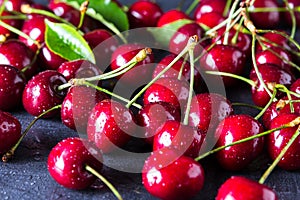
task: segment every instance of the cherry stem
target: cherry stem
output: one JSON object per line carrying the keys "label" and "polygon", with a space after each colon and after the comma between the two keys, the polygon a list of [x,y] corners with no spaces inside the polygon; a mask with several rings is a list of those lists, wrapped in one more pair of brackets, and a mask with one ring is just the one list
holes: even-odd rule
{"label": "cherry stem", "polygon": [[261,111],[255,118],[257,120],[263,115],[272,103],[273,102],[275,98],[277,93],[277,89],[275,87],[273,90],[273,93],[270,99],[266,105]]}
{"label": "cherry stem", "polygon": [[0,8],[0,14],[1,16],[3,12],[5,9],[5,5],[6,7],[7,0],[4,0],[1,5]]}
{"label": "cherry stem", "polygon": [[232,0],[227,0],[226,2],[226,6],[225,7],[222,15],[224,16],[222,17],[226,17],[228,14],[230,7],[232,3]]}
{"label": "cherry stem", "polygon": [[30,123],[26,128],[20,138],[14,146],[7,152],[2,156],[2,161],[4,162],[8,162],[8,160],[12,158],[14,154],[14,153],[20,144],[23,139],[28,133],[32,126],[41,118],[45,115],[54,110],[62,108],[61,107],[61,105],[58,105],[51,108],[46,111],[45,111],[41,114],[39,116],[35,117],[35,119],[30,122]]}
{"label": "cherry stem", "polygon": [[[189,92],[188,99],[187,103],[186,110],[183,123],[184,125],[188,125],[189,117],[190,110],[192,101],[194,84],[194,76],[195,72],[194,65],[194,47],[196,46],[193,46],[189,49],[188,54],[189,52],[190,66],[190,77]],[[191,39],[195,40],[192,42],[197,43],[198,41],[198,36],[195,36]]]}
{"label": "cherry stem", "polygon": [[287,0],[283,0],[283,1],[285,4],[290,14],[292,22],[292,26],[290,38],[292,38],[292,40],[295,36],[297,26],[296,21],[295,12],[294,14],[293,10],[290,6]]}
{"label": "cherry stem", "polygon": [[[129,100],[108,90],[100,87],[84,80],[80,81],[82,80],[78,79],[78,82],[74,83],[74,85],[83,85],[94,88],[95,89],[105,93],[118,99],[127,103],[129,102]],[[142,107],[142,106],[136,103],[133,103],[132,105],[139,109],[143,108]]]}
{"label": "cherry stem", "polygon": [[79,23],[77,27],[77,31],[78,30],[82,27],[84,20],[87,8],[88,8],[89,2],[88,0],[84,1],[81,5],[79,10],[80,12],[80,19]]}
{"label": "cherry stem", "polygon": [[192,14],[191,13],[196,7],[201,0],[194,0],[190,5],[186,11],[185,13],[188,15]]}
{"label": "cherry stem", "polygon": [[159,73],[145,86],[136,94],[126,106],[128,108],[148,89],[151,85],[155,82],[167,71],[183,56],[188,52],[190,48],[194,48],[197,43],[195,43],[193,38],[195,36],[192,36],[191,38],[190,36],[188,43],[182,51],[174,58],[172,62],[171,62]]}
{"label": "cherry stem", "polygon": [[293,104],[291,101],[292,99],[291,94],[287,87],[281,84],[277,84],[276,83],[275,88],[280,89],[282,89],[286,94],[289,101],[290,109],[291,113],[294,113],[295,112]]}
{"label": "cherry stem", "polygon": [[242,76],[241,76],[234,74],[226,72],[214,71],[205,71],[206,74],[215,75],[222,76],[231,77],[237,79],[238,79],[245,82],[251,86],[254,87],[256,86],[256,83],[253,81]]}
{"label": "cherry stem", "polygon": [[[290,147],[294,142],[300,134],[299,125],[297,129],[286,145],[281,151],[280,153],[269,167],[262,176],[258,182],[261,184],[263,184],[268,177],[280,161],[286,153]],[[298,119],[297,117],[296,119]]]}
{"label": "cherry stem", "polygon": [[245,142],[250,141],[257,138],[262,137],[276,131],[286,128],[294,127],[298,125],[300,120],[300,117],[297,117],[296,119],[282,126],[257,134],[256,135],[245,138],[231,143],[223,146],[221,146],[212,150],[201,155],[196,158],[195,157],[195,161],[199,161],[210,155],[222,150],[229,147],[240,144]]}
{"label": "cherry stem", "polygon": [[234,106],[242,106],[251,108],[256,109],[261,111],[263,108],[261,107],[250,104],[244,103],[236,102],[231,104]]}
{"label": "cherry stem", "polygon": [[187,54],[184,59],[184,61],[181,66],[180,71],[179,71],[177,79],[180,80],[181,80],[184,68],[185,63],[187,62],[187,57],[190,55]]}
{"label": "cherry stem", "polygon": [[87,171],[94,175],[102,181],[112,192],[117,198],[119,200],[123,200],[123,199],[120,194],[117,190],[104,176],[99,173],[94,169],[88,165],[86,165],[85,168]]}
{"label": "cherry stem", "polygon": [[224,45],[228,45],[229,33],[231,22],[233,19],[234,10],[237,8],[239,1],[240,0],[235,0],[230,10],[228,19],[229,19],[226,25],[226,29],[223,42]]}
{"label": "cherry stem", "polygon": [[239,34],[244,20],[243,18],[241,19],[240,20],[240,21],[238,25],[237,29],[234,36],[231,41],[231,44],[234,45],[237,43]]}
{"label": "cherry stem", "polygon": [[[263,12],[285,12],[290,10],[286,7],[256,7],[253,9],[249,9],[248,11],[252,13]],[[294,11],[299,12],[300,8],[300,6],[296,6],[298,7],[290,8],[293,12]]]}
{"label": "cherry stem", "polygon": [[29,69],[30,69],[33,64],[37,61],[39,53],[41,49],[41,46],[38,46],[37,49],[37,51],[36,51],[34,56],[30,63],[28,65],[21,69],[21,72],[24,73]]}

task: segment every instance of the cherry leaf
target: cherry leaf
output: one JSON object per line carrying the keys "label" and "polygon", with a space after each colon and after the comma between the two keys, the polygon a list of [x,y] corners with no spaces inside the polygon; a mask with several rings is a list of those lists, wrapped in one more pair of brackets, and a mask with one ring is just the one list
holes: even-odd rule
{"label": "cherry leaf", "polygon": [[46,20],[45,23],[46,24],[45,39],[46,44],[50,50],[67,60],[85,59],[95,64],[95,58],[93,52],[90,48],[88,44],[82,36],[78,33],[76,29],[71,26],[67,24],[61,23],[56,23]]}
{"label": "cherry leaf", "polygon": [[154,36],[154,37],[158,43],[164,47],[168,47],[169,45],[169,43],[172,37],[180,27],[187,24],[192,23],[192,21],[187,19],[180,19],[182,20],[178,20],[165,25],[161,27],[150,27],[146,29]]}

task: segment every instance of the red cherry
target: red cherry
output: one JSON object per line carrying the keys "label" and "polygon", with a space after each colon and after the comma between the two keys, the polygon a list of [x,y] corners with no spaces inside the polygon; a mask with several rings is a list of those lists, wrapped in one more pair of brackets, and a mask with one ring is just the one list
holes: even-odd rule
{"label": "red cherry", "polygon": [[179,121],[174,121],[170,120],[170,121],[165,122],[158,130],[155,135],[153,141],[153,150],[157,150],[168,147],[176,150],[176,152],[180,152],[186,156],[190,157],[195,158],[199,155],[200,149],[203,141],[204,135],[202,131],[193,127],[186,125],[181,124]]}
{"label": "red cherry", "polygon": [[96,179],[96,177],[84,169],[86,165],[88,165],[99,172],[102,170],[102,155],[101,153],[94,144],[86,140],[79,138],[68,138],[61,141],[53,148],[49,154],[48,159],[48,170],[53,179],[61,185],[67,188],[74,189],[84,189],[89,187]]}
{"label": "red cherry", "polygon": [[219,189],[217,195],[216,200],[236,199],[251,200],[276,200],[278,199],[276,194],[272,189],[267,186],[247,178],[239,176],[232,176],[232,177],[226,180]]}
{"label": "red cherry", "polygon": [[250,20],[252,20],[254,24],[257,28],[269,29],[278,27],[280,22],[280,14],[278,11],[266,12],[251,12],[251,10],[253,10],[256,8],[277,8],[280,6],[279,5],[276,0],[256,0],[253,5],[249,7],[250,15]]}
{"label": "red cherry", "polygon": [[209,28],[212,28],[216,26],[221,23],[221,22],[225,20],[225,19],[222,15],[222,14],[215,12],[210,12],[208,13],[203,13],[200,18],[197,19],[196,22]]}
{"label": "red cherry", "polygon": [[[267,40],[268,41],[263,41],[263,44],[268,48],[275,48],[273,47],[275,46],[270,43],[275,43],[279,45],[279,47],[283,47],[285,49],[290,49],[291,47],[289,46],[287,38],[277,33],[269,32],[262,35],[265,40]],[[262,50],[262,49],[261,45],[257,45],[256,47],[257,52]],[[279,30],[283,33],[284,33],[288,34],[284,31]],[[271,42],[268,42],[269,41]]]}
{"label": "red cherry", "polygon": [[29,66],[29,68],[24,72],[25,76],[28,80],[34,75],[38,73],[38,67],[36,63],[32,63],[33,60],[35,55],[33,51],[23,43],[18,40],[8,40],[0,44],[0,58],[1,56],[0,64],[12,65],[20,70],[24,69],[24,68]]}
{"label": "red cherry", "polygon": [[[287,22],[288,22],[289,25],[292,25],[292,21],[290,12],[289,11],[285,11],[287,12],[284,12],[284,16],[285,20],[282,21]],[[290,8],[295,8],[299,6],[300,6],[300,2],[297,0],[289,0],[288,3]],[[300,26],[300,16],[299,12],[295,12],[294,10],[295,19],[296,17],[296,22],[297,26]]]}
{"label": "red cherry", "polygon": [[[18,29],[20,29],[22,25],[21,21],[16,19],[2,19],[3,22],[9,25]],[[6,37],[7,38],[12,38],[14,35],[14,33],[13,33],[7,29],[2,26],[0,26],[0,35],[2,35]],[[4,10],[1,14],[1,17],[13,16],[15,15],[10,12]]]}
{"label": "red cherry", "polygon": [[226,6],[226,0],[221,0],[217,1],[211,0],[203,0],[199,2],[199,4],[195,10],[194,14],[194,18],[196,21],[201,18],[204,14],[209,13],[213,13],[211,12],[217,13],[221,15],[222,15]]}
{"label": "red cherry", "polygon": [[137,1],[132,4],[131,5],[127,13],[131,28],[150,27],[154,27],[156,26],[159,19],[163,14],[163,12],[159,5],[154,2],[152,2],[147,0],[143,0],[141,1]]}
{"label": "red cherry", "polygon": [[157,103],[152,103],[144,105],[143,107],[138,113],[136,117],[138,124],[143,127],[142,134],[145,139],[145,141],[149,143],[149,144],[153,144],[153,139],[155,134],[163,124],[164,124],[169,120],[173,120],[180,121],[181,119],[180,111],[178,108],[171,104],[164,102],[155,102]]}
{"label": "red cherry", "polygon": [[182,198],[189,199],[197,194],[202,188],[204,184],[204,171],[201,165],[195,161],[191,158],[183,156],[179,157],[177,154],[167,149],[156,151],[151,154],[151,155],[145,162],[142,175],[143,184],[149,193],[158,198],[165,200]]}
{"label": "red cherry", "polygon": [[60,65],[64,62],[66,62],[66,60],[60,56],[56,54],[49,49],[47,45],[44,45],[41,49],[40,54],[39,52],[39,57],[41,61],[41,63],[44,69],[55,70],[57,70]]}
{"label": "red cherry", "polygon": [[99,93],[94,90],[94,89],[83,86],[75,86],[71,88],[70,88],[62,104],[61,113],[61,118],[63,123],[68,127],[81,133],[86,133],[88,118],[92,110],[96,104],[104,99],[105,99],[109,98],[103,93]]}
{"label": "red cherry", "polygon": [[[153,54],[149,54],[142,62],[140,62],[134,66],[134,67],[124,74],[118,77],[121,81],[127,84],[134,85],[138,83],[145,83],[145,81],[150,80],[153,69],[152,64],[154,62],[154,58]],[[116,49],[112,55],[111,70],[115,70],[123,66],[130,61],[133,57],[137,55],[139,51],[146,47],[144,45],[140,44],[123,44]]]}
{"label": "red cherry", "polygon": [[[263,132],[263,128],[261,124],[256,120],[250,116],[240,114],[242,115],[232,115],[228,117],[221,121],[217,128],[215,133],[215,137],[217,140],[216,147],[227,145],[239,140],[252,136],[256,135]],[[228,147],[216,153],[217,160],[223,168],[230,170],[240,170],[244,168],[249,164],[262,152],[264,145],[264,137],[260,137],[249,141]]]}
{"label": "red cherry", "polygon": [[21,135],[21,125],[18,119],[13,116],[9,113],[1,111],[0,112],[0,143],[1,141],[0,148],[0,155],[5,153],[11,149],[17,142],[20,139]]}
{"label": "red cherry", "polygon": [[17,108],[21,106],[22,104],[22,95],[26,82],[24,77],[20,72],[19,70],[12,66],[6,65],[0,65],[0,110],[7,111],[9,111]]}
{"label": "red cherry", "polygon": [[[171,53],[178,54],[185,48],[188,43],[189,38],[192,36],[196,35],[200,38],[202,38],[204,31],[199,24],[195,23],[191,23],[182,26],[177,30],[171,38],[169,44],[169,50]],[[195,47],[194,54],[196,55],[200,55],[201,51],[201,49],[200,45],[198,45]]]}
{"label": "red cherry", "polygon": [[[261,64],[263,65],[258,65],[258,69],[265,83],[266,84],[271,83],[275,83],[284,85],[288,87],[293,83],[294,79],[292,75],[276,66],[277,65],[267,64]],[[256,86],[252,86],[252,98],[254,103],[258,106],[264,107],[268,102],[270,100],[270,96],[269,95],[263,87],[263,86],[258,79],[257,75],[254,69],[252,69],[250,73],[250,79],[254,81],[254,82],[258,84]],[[281,94],[277,94],[278,97]]]}
{"label": "red cherry", "polygon": [[290,91],[292,91],[296,93],[300,94],[300,78],[299,78],[295,81],[294,81],[290,87]]}
{"label": "red cherry", "polygon": [[[207,53],[200,59],[200,65],[204,70],[217,71],[230,73],[238,75],[241,75],[244,70],[246,61],[246,54],[234,46],[219,44],[217,45],[216,45]],[[235,84],[237,80],[229,77],[222,77],[222,78],[224,82],[225,86],[231,86]]]}
{"label": "red cherry", "polygon": [[[279,155],[282,150],[286,145],[292,136],[297,130],[297,126],[294,127],[282,129],[271,133],[272,134],[267,135],[266,144],[267,142],[268,152],[273,161]],[[286,170],[295,170],[300,169],[300,137],[298,136],[294,142],[289,148],[278,164],[278,166]],[[279,127],[285,124],[290,122],[295,119],[300,115],[296,114],[288,114],[284,113],[279,115],[272,120],[270,125],[270,129],[278,128]]]}
{"label": "red cherry", "polygon": [[[21,6],[24,4],[30,4],[33,2],[30,0],[8,0],[5,4],[5,8],[9,11],[14,11],[21,12]],[[2,5],[4,0],[0,0],[0,5]]]}
{"label": "red cherry", "polygon": [[[33,116],[37,116],[41,114],[47,110],[57,105],[61,104],[64,98],[65,92],[63,91],[58,91],[57,87],[67,82],[65,78],[59,72],[51,70],[47,70],[42,72],[41,72],[28,81],[27,85],[25,87],[23,94],[23,105],[26,111]],[[52,117],[57,114],[57,111],[52,111],[44,116],[44,118]]]}
{"label": "red cherry", "polygon": [[159,19],[157,23],[157,27],[161,27],[167,24],[174,22],[178,20],[185,19],[190,19],[190,17],[183,12],[179,10],[170,10],[166,12],[159,18]]}
{"label": "red cherry", "polygon": [[158,102],[167,102],[181,109],[182,108],[186,105],[188,97],[189,90],[189,86],[187,82],[182,80],[179,80],[175,78],[160,78],[146,90],[143,99],[144,105],[151,103]]}
{"label": "red cherry", "polygon": [[133,134],[135,130],[135,124],[133,120],[133,115],[130,110],[129,110],[123,105],[115,101],[106,99],[96,104],[91,113],[88,120],[87,132],[89,140],[93,141],[97,146],[100,149],[105,153],[111,152],[118,147],[124,146],[131,138],[130,134]]}

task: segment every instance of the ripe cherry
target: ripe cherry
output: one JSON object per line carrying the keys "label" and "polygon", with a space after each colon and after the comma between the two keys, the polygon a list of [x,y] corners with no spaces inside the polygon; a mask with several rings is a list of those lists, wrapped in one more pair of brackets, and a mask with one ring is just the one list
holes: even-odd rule
{"label": "ripe cherry", "polygon": [[13,116],[9,113],[1,111],[0,112],[0,140],[1,144],[0,145],[0,155],[1,155],[5,153],[10,150],[11,147],[15,145],[20,138],[21,136],[21,125],[18,119]]}
{"label": "ripe cherry", "polygon": [[195,161],[191,158],[184,156],[180,156],[172,151],[168,149],[163,149],[152,153],[145,162],[143,169],[142,176],[143,184],[148,192],[154,196],[164,200],[171,199],[177,199],[183,197],[189,199],[196,195],[202,188],[204,184],[204,171],[202,167],[199,163]]}
{"label": "ripe cherry", "polygon": [[57,54],[56,54],[49,49],[47,45],[44,45],[41,49],[39,55],[39,57],[41,61],[41,65],[42,65],[44,69],[53,70],[57,70],[60,65],[64,62],[66,62],[66,60]]}
{"label": "ripe cherry", "polygon": [[216,26],[221,23],[221,22],[225,20],[225,19],[222,15],[222,14],[214,12],[210,12],[208,13],[203,13],[200,18],[197,19],[196,22],[209,28],[212,28]]}
{"label": "ripe cherry", "polygon": [[217,13],[221,15],[222,15],[226,6],[226,0],[212,1],[214,0],[204,0],[200,2],[199,3],[199,4],[195,10],[194,14],[194,18],[196,21],[202,17],[203,15],[204,14],[209,13],[213,13],[211,12]]}
{"label": "ripe cherry", "polygon": [[[65,91],[59,91],[57,87],[67,82],[63,75],[56,71],[52,70],[47,70],[42,72],[41,72],[28,81],[27,85],[26,85],[24,90],[22,100],[23,98],[23,105],[26,111],[30,114],[34,116],[38,116],[49,109],[53,107],[62,103],[65,95]],[[46,118],[52,117],[58,113],[55,109],[43,117]]]}
{"label": "ripe cherry", "polygon": [[[215,137],[217,140],[216,147],[218,147],[231,144],[233,142],[252,136],[256,135],[263,132],[263,128],[261,124],[256,120],[250,116],[242,114],[238,115],[232,115],[228,117],[221,121],[217,128],[215,133]],[[228,147],[216,153],[216,157],[221,166],[226,169],[231,170],[240,170],[244,168],[249,164],[262,152],[264,145],[264,137],[260,137],[249,141]]]}
{"label": "ripe cherry", "polygon": [[276,194],[272,189],[265,185],[259,183],[253,180],[240,176],[232,176],[224,182],[220,188],[219,188],[216,200],[236,199],[251,200],[259,200],[257,199],[266,200],[276,200],[278,199]]}
{"label": "ripe cherry", "polygon": [[[289,11],[285,11],[287,12],[284,12],[284,18],[285,18],[284,22],[288,22],[289,25],[292,25],[292,21],[290,12]],[[300,2],[297,0],[289,0],[288,3],[291,8],[295,8],[299,6],[300,6]],[[299,12],[295,12],[294,10],[295,19],[296,17],[296,22],[297,26],[300,26],[300,16]]]}
{"label": "ripe cherry", "polygon": [[22,104],[22,95],[26,82],[25,78],[24,77],[17,68],[14,67],[9,65],[0,65],[0,110],[6,111],[10,111],[14,109],[19,108]]}
{"label": "ripe cherry", "polygon": [[300,94],[300,78],[297,79],[297,80],[293,82],[290,88],[290,91],[292,91],[296,93]]}
{"label": "ripe cherry", "polygon": [[137,1],[132,4],[131,5],[127,13],[131,28],[150,27],[154,27],[156,26],[159,19],[163,14],[163,12],[159,5],[154,2],[144,0],[140,1]]}
{"label": "ripe cherry", "polygon": [[135,129],[135,125],[133,116],[132,112],[123,105],[115,101],[106,99],[96,104],[91,113],[88,120],[87,132],[89,140],[93,141],[97,146],[100,149],[105,153],[109,153],[119,147],[119,148],[125,145],[130,139],[132,134],[134,134]]}
{"label": "ripe cherry", "polygon": [[[8,0],[5,4],[5,8],[9,11],[14,11],[21,12],[21,6],[24,4],[30,4],[32,3],[31,0]],[[2,5],[4,0],[0,0],[0,5]]]}
{"label": "ripe cherry", "polygon": [[102,170],[103,163],[102,165],[103,160],[102,155],[98,148],[92,143],[86,140],[79,138],[67,138],[61,141],[53,148],[49,154],[48,159],[48,170],[53,179],[61,185],[67,188],[74,189],[83,189],[87,188],[95,182],[96,177],[85,169],[86,164],[99,172]]}
{"label": "ripe cherry", "polygon": [[167,24],[174,22],[178,20],[185,19],[190,19],[190,17],[183,12],[179,10],[170,10],[166,12],[165,12],[160,18],[157,23],[157,27],[161,27]]}
{"label": "ripe cherry", "polygon": [[[13,19],[2,19],[3,22],[9,25],[18,29],[20,29],[22,25],[21,20]],[[6,37],[6,38],[10,38],[14,37],[14,33],[13,33],[7,29],[2,26],[0,26],[0,35],[2,35]],[[15,15],[10,12],[4,10],[1,14],[1,17],[13,16]]]}

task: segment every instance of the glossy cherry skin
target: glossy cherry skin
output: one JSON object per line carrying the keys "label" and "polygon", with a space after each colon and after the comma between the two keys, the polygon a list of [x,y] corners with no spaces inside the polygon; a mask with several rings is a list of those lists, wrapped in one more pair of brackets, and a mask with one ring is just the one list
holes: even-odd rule
{"label": "glossy cherry skin", "polygon": [[17,142],[20,139],[21,135],[21,125],[18,119],[13,116],[9,113],[1,111],[0,112],[0,125],[1,123],[0,130],[0,156],[10,150]]}
{"label": "glossy cherry skin", "polygon": [[[65,91],[58,91],[57,87],[67,82],[65,78],[59,72],[52,70],[47,70],[42,72],[41,72],[35,76],[30,80],[28,82],[24,89],[22,99],[25,110],[30,114],[34,116],[38,116],[49,109],[53,107],[62,103],[65,95]],[[58,113],[56,109],[55,111],[49,113],[43,116],[47,118],[55,116]]]}
{"label": "glossy cherry skin", "polygon": [[208,13],[213,13],[211,12],[217,13],[221,15],[222,15],[226,6],[226,0],[221,0],[217,1],[211,0],[202,0],[204,1],[200,1],[199,4],[195,10],[194,14],[194,18],[196,21],[202,17],[204,13],[205,14]]}
{"label": "glossy cherry skin", "polygon": [[[21,20],[13,19],[2,19],[2,21],[9,25],[18,29],[21,28],[22,25],[22,21]],[[6,37],[7,38],[12,38],[14,35],[14,33],[13,33],[7,29],[2,26],[0,26],[0,35],[2,35]],[[1,15],[1,17],[4,17],[13,16],[15,15],[10,12],[4,10]]]}
{"label": "glossy cherry skin", "polygon": [[[250,116],[242,114],[238,115],[232,115],[228,117],[221,121],[217,128],[215,133],[215,137],[217,140],[216,147],[227,145],[239,140],[252,136],[256,135],[263,132],[263,128],[261,124],[256,120]],[[264,137],[260,137],[255,139],[239,144],[228,147],[216,153],[216,157],[218,161],[222,167],[228,170],[240,170],[244,168],[249,164],[262,152],[264,145]]]}
{"label": "glossy cherry skin", "polygon": [[215,93],[201,93],[203,94],[198,94],[193,97],[190,109],[189,118],[189,125],[197,128],[205,132],[206,134],[210,129],[210,132],[216,128],[220,121],[232,114],[233,114],[233,109],[231,103],[223,96],[219,94]]}
{"label": "glossy cherry skin", "polygon": [[163,124],[164,124],[169,120],[181,121],[181,116],[180,111],[178,108],[171,104],[164,102],[155,102],[157,103],[152,103],[144,105],[142,109],[141,108],[136,116],[137,121],[140,126],[143,127],[141,135],[142,135],[147,143],[152,144],[153,144],[153,139],[155,134]]}
{"label": "glossy cherry skin", "polygon": [[[5,5],[5,8],[9,11],[16,11],[21,12],[21,6],[24,4],[30,4],[33,2],[30,0],[8,0]],[[4,0],[0,0],[0,5],[2,5]]]}
{"label": "glossy cherry skin", "polygon": [[22,104],[22,94],[25,87],[26,81],[24,77],[17,68],[7,65],[0,65],[0,110],[5,111],[10,111],[14,109],[19,108]]}
{"label": "glossy cherry skin", "polygon": [[190,17],[183,12],[179,10],[171,9],[173,10],[170,10],[164,13],[163,14],[159,19],[157,23],[157,27],[161,27],[167,24],[174,22],[178,20],[185,19],[190,19]]}
{"label": "glossy cherry skin", "polygon": [[[204,68],[202,69],[204,70],[215,71],[225,72],[234,74],[238,75],[241,75],[244,70],[246,62],[246,54],[234,46],[219,44],[217,45],[216,45],[200,59],[200,67]],[[235,84],[237,80],[229,77],[222,77],[225,86],[231,86]],[[214,77],[209,76],[213,79]]]}
{"label": "glossy cherry skin", "polygon": [[290,91],[292,91],[296,93],[300,94],[300,78],[299,78],[295,81],[294,81],[290,87]]}
{"label": "glossy cherry skin", "polygon": [[[258,69],[261,74],[263,80],[264,80],[265,84],[272,83],[282,84],[288,87],[293,83],[294,79],[292,75],[276,66],[277,65],[267,64],[261,64],[263,65],[258,65]],[[270,100],[270,96],[269,95],[263,87],[263,86],[258,79],[257,75],[254,69],[252,69],[250,73],[250,79],[256,83],[256,85],[251,87],[253,88],[251,89],[252,95],[252,99],[254,103],[258,106],[264,107],[268,102]],[[281,94],[279,93],[276,95],[278,96]]]}
{"label": "glossy cherry skin", "polygon": [[[262,41],[264,45],[268,48],[274,48],[274,45],[271,43],[275,43],[279,45],[279,47],[283,47],[285,49],[290,49],[291,47],[289,46],[287,38],[277,33],[269,32],[262,35],[262,37],[267,41]],[[261,45],[257,45],[256,48],[256,50],[257,52],[262,50],[262,49]],[[289,34],[285,32],[281,30],[279,30],[283,33],[287,34]]]}
{"label": "glossy cherry skin", "polygon": [[30,49],[25,44],[18,40],[7,40],[7,41],[0,44],[0,55],[1,59],[0,60],[0,64],[12,65],[13,66],[20,70],[30,65],[30,66],[24,73],[27,80],[29,80],[33,75],[37,74],[39,70],[38,67],[37,63],[32,63],[32,62],[34,58],[34,52]]}
{"label": "glossy cherry skin", "polygon": [[[297,130],[297,126],[289,128],[286,128],[273,132],[267,136],[266,140],[268,152],[272,160],[276,159],[276,158],[280,153]],[[300,137],[298,136],[291,146],[289,148],[281,160],[279,161],[278,166],[283,169],[288,170],[295,170],[300,169]],[[271,129],[277,128],[286,124],[297,118],[300,115],[296,114],[280,114],[275,118],[271,121],[270,128]]]}
{"label": "glossy cherry skin", "polygon": [[58,67],[57,71],[63,75],[66,79],[68,81],[74,78],[84,78],[96,76],[102,74],[102,71],[94,64],[86,60],[78,59],[80,60],[67,61],[63,63]]}
{"label": "glossy cherry skin", "polygon": [[251,10],[253,10],[256,8],[277,8],[280,6],[279,5],[276,0],[256,0],[253,5],[249,7],[250,20],[252,20],[254,24],[257,28],[261,28],[268,29],[279,27],[278,26],[280,22],[280,14],[278,11],[266,12],[251,12]]}
{"label": "glossy cherry skin", "polygon": [[276,194],[272,189],[265,185],[259,183],[253,180],[240,176],[232,176],[223,183],[219,189],[216,198],[216,200],[236,199],[236,200],[240,199],[247,200],[277,200],[278,198]]}
{"label": "glossy cherry skin", "polygon": [[185,199],[189,199],[196,195],[202,188],[204,184],[204,171],[202,167],[199,163],[195,161],[191,158],[184,156],[179,156],[170,150],[164,149],[152,153],[145,162],[143,169],[142,176],[143,184],[147,191],[154,196],[160,198],[158,199],[167,200],[176,199],[184,197]]}
{"label": "glossy cherry skin", "polygon": [[102,171],[103,163],[102,165],[103,160],[102,155],[98,148],[92,143],[84,139],[80,138],[73,137],[69,137],[61,141],[50,151],[47,164],[49,173],[56,182],[63,186],[67,188],[74,189],[78,190],[87,188],[95,182],[96,177],[84,169],[87,164],[98,172]]}
{"label": "glossy cherry skin", "polygon": [[163,12],[159,5],[154,2],[144,0],[140,1],[137,1],[132,4],[131,5],[127,13],[131,28],[151,27],[155,27],[156,26],[159,19],[163,14]]}
{"label": "glossy cherry skin", "polygon": [[87,124],[89,115],[90,115],[91,111],[97,103],[103,100],[108,98],[108,96],[103,93],[99,93],[94,89],[88,87],[82,86],[74,86],[69,89],[69,90],[62,104],[61,113],[61,117],[63,124],[64,124],[68,127],[81,133],[86,133]]}
{"label": "glossy cherry skin", "polygon": [[144,95],[143,100],[144,105],[151,103],[158,102],[167,102],[171,104],[180,109],[184,108],[187,102],[189,90],[189,86],[187,82],[182,80],[179,80],[175,78],[160,78],[146,90]]}
{"label": "glossy cherry skin", "polygon": [[125,145],[130,139],[132,134],[134,134],[135,129],[135,125],[133,116],[132,112],[123,105],[115,101],[106,99],[96,104],[91,113],[88,120],[87,132],[89,140],[93,141],[97,146],[100,149],[105,153],[109,153],[119,147],[119,148]]}
{"label": "glossy cherry skin", "polygon": [[[171,38],[169,44],[169,50],[171,53],[178,54],[185,48],[188,43],[189,38],[192,36],[197,35],[199,39],[202,38],[204,31],[199,24],[195,23],[190,23],[180,27],[174,34]],[[200,55],[201,51],[201,49],[200,45],[196,45],[194,52],[195,56],[198,55]]]}
{"label": "glossy cherry skin", "polygon": [[164,123],[158,130],[155,134],[153,141],[153,150],[155,151],[164,148],[169,148],[174,149],[177,151],[175,152],[180,152],[184,155],[190,157],[195,158],[199,155],[200,149],[203,141],[204,135],[202,130],[186,125],[182,124],[178,121],[170,120]]}
{"label": "glossy cherry skin", "polygon": [[[124,74],[118,77],[122,82],[131,85],[135,85],[138,83],[143,83],[147,80],[150,80],[153,69],[152,63],[154,62],[154,58],[153,54],[150,54],[141,62],[138,63],[131,69]],[[123,66],[130,61],[133,57],[137,55],[139,51],[146,47],[145,46],[141,44],[124,44],[122,45],[121,45],[116,49],[112,55],[111,61],[111,70],[115,70]]]}
{"label": "glossy cherry skin", "polygon": [[221,23],[221,22],[225,20],[225,19],[222,15],[222,14],[214,12],[208,12],[210,13],[205,13],[201,15],[201,17],[196,20],[196,22],[209,28],[212,28],[216,26]]}

